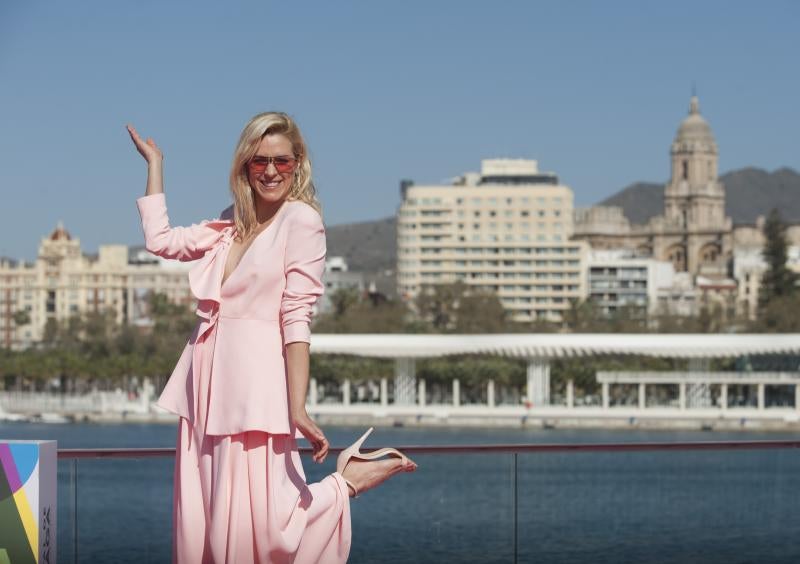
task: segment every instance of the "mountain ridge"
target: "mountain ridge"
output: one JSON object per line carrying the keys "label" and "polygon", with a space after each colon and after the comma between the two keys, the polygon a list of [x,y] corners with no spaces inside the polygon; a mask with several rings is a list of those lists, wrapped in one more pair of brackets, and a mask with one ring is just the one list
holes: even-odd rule
{"label": "mountain ridge", "polygon": [[[725,188],[726,195],[725,210],[735,224],[747,224],[754,223],[759,215],[766,215],[774,208],[779,208],[785,222],[800,222],[800,173],[789,167],[782,167],[771,172],[755,167],[746,167],[725,173],[719,177]],[[658,184],[650,182],[635,182],[604,199],[596,205],[607,206],[619,206],[632,224],[645,224],[650,218],[663,213],[664,184]]]}

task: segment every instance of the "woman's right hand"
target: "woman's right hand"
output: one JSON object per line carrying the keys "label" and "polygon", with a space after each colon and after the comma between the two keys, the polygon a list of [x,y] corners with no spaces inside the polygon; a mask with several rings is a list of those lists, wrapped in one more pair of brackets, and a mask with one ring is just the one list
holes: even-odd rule
{"label": "woman's right hand", "polygon": [[312,457],[315,463],[322,463],[328,454],[329,448],[329,444],[327,439],[322,431],[303,409],[300,413],[293,416],[292,418],[296,427],[309,442],[311,444],[313,453]]}
{"label": "woman's right hand", "polygon": [[136,148],[149,165],[160,164],[163,159],[163,154],[151,137],[143,140],[132,125],[128,124],[126,127]]}

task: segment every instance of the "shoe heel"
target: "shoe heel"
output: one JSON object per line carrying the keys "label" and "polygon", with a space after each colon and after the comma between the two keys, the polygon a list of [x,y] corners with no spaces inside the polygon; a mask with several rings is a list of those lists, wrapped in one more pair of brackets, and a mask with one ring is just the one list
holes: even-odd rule
{"label": "shoe heel", "polygon": [[359,439],[340,453],[337,459],[337,471],[341,474],[352,456],[360,453],[360,447],[365,441],[374,429],[374,427],[370,427]]}
{"label": "shoe heel", "polygon": [[360,451],[361,446],[372,432],[374,429],[374,427],[371,427],[352,445],[351,446],[352,449],[354,446],[356,451]]}

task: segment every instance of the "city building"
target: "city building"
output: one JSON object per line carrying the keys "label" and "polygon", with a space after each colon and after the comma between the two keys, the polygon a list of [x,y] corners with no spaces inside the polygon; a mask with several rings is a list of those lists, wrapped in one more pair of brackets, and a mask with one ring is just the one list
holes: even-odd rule
{"label": "city building", "polygon": [[[750,246],[743,246],[734,248],[733,267],[733,274],[738,284],[738,289],[736,297],[738,313],[752,320],[756,318],[758,309],[761,279],[767,268],[761,249],[762,248]],[[800,246],[792,245],[787,248],[787,267],[792,271],[800,275]]]}
{"label": "city building", "polygon": [[579,211],[576,215],[574,239],[588,241],[593,249],[628,248],[640,255],[671,262],[675,271],[714,278],[727,276],[729,263],[733,254],[733,221],[725,215],[725,189],[718,177],[718,149],[710,126],[700,113],[698,98],[693,96],[690,103],[689,114],[681,123],[671,147],[671,177],[664,190],[664,214],[651,218],[646,225],[632,225],[619,208],[597,207]]}
{"label": "city building", "polygon": [[[619,206],[597,206],[576,211],[573,239],[587,241],[593,249],[624,249],[636,256],[670,262],[675,272],[673,284],[658,291],[660,312],[682,315],[696,315],[704,308],[722,308],[726,316],[743,315],[753,319],[756,313],[760,281],[765,267],[761,255],[764,246],[763,217],[751,224],[735,224],[725,214],[725,188],[718,178],[718,149],[710,126],[700,113],[698,98],[694,96],[690,100],[689,114],[681,123],[671,146],[671,177],[664,190],[664,213],[651,219],[644,225],[631,224]],[[800,224],[787,225],[786,237],[790,245],[800,246]]]}
{"label": "city building", "polygon": [[586,242],[570,240],[573,230],[573,194],[570,188],[561,184],[555,174],[540,172],[536,161],[520,159],[490,159],[482,161],[481,173],[467,173],[446,185],[415,185],[408,180],[400,184],[402,201],[398,213],[398,291],[403,298],[414,298],[426,285],[462,281],[468,286],[493,291],[515,321],[559,320],[572,299],[583,299],[586,295]]}
{"label": "city building", "polygon": [[657,313],[659,302],[659,292],[673,286],[675,275],[672,263],[637,256],[630,250],[619,249],[615,250],[591,250],[588,259],[588,295],[597,305],[604,315],[613,315],[624,307],[640,312],[644,316]]}
{"label": "city building", "polygon": [[364,273],[358,272],[350,271],[345,258],[340,256],[333,256],[326,259],[323,281],[325,288],[324,294],[316,304],[316,313],[326,313],[330,311],[332,307],[331,298],[336,291],[344,289],[353,289],[359,292],[359,294],[363,293],[366,287]]}
{"label": "city building", "polygon": [[190,305],[193,301],[187,279],[188,264],[159,259],[142,250],[132,250],[123,245],[101,245],[97,256],[88,256],[82,252],[79,239],[73,238],[60,223],[51,234],[41,240],[36,261],[32,264],[5,259],[0,262],[0,346],[15,349],[25,348],[43,339],[48,320],[63,322],[73,316],[99,311],[112,311],[118,323],[149,325],[148,296],[154,292],[165,294],[172,302]]}

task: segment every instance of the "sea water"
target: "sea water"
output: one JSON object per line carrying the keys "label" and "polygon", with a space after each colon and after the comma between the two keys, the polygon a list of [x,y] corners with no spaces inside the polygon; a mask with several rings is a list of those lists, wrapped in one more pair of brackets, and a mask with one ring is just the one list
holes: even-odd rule
{"label": "sea water", "polygon": [[[351,502],[353,537],[350,563],[450,562],[637,563],[696,562],[701,563],[800,562],[800,450],[720,450],[564,453],[415,455],[419,471],[397,477]],[[58,562],[117,563],[170,562],[173,457],[162,458],[62,460],[59,464]],[[439,427],[378,427],[366,446],[413,445],[645,442],[781,439],[798,439],[793,433],[494,429]],[[57,439],[59,448],[134,448],[175,446],[176,427],[168,424],[60,424],[0,423],[0,439]],[[364,429],[331,426],[324,429],[332,445],[349,445]],[[320,466],[303,457],[308,481],[316,481],[334,469],[334,456]]]}

